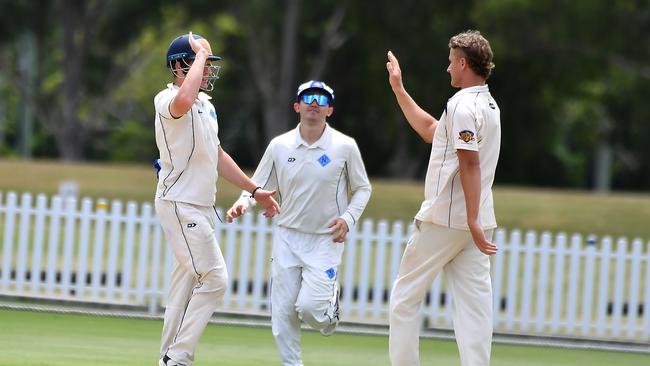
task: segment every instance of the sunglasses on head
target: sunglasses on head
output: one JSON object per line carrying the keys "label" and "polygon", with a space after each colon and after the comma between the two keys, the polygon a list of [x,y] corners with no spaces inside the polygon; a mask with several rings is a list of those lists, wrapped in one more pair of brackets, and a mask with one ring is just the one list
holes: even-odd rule
{"label": "sunglasses on head", "polygon": [[304,103],[309,105],[310,104],[315,100],[319,106],[328,106],[329,104],[329,99],[326,95],[318,94],[305,94],[303,95],[302,95],[301,99]]}

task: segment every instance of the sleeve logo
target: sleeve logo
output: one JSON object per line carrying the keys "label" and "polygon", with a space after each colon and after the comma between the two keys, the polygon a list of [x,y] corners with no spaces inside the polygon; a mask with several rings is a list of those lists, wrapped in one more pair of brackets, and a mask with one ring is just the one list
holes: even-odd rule
{"label": "sleeve logo", "polygon": [[459,133],[459,139],[466,143],[470,143],[470,142],[475,140],[474,133],[474,132],[468,130],[464,130],[460,132]]}

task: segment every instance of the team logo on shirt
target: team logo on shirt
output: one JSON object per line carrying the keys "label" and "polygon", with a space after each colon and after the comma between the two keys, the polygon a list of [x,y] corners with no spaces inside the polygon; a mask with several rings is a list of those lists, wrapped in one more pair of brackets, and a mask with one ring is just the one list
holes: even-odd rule
{"label": "team logo on shirt", "polygon": [[464,130],[460,132],[459,133],[459,139],[466,143],[470,143],[470,142],[475,140],[474,133],[474,132],[468,130]]}
{"label": "team logo on shirt", "polygon": [[211,109],[209,114],[210,114],[211,117],[216,120],[217,118],[216,113],[215,111]]}
{"label": "team logo on shirt", "polygon": [[332,267],[325,271],[329,279],[333,279],[336,275],[336,272],[334,268]]}
{"label": "team logo on shirt", "polygon": [[318,160],[322,167],[324,167],[331,162],[331,159],[325,154],[323,154]]}

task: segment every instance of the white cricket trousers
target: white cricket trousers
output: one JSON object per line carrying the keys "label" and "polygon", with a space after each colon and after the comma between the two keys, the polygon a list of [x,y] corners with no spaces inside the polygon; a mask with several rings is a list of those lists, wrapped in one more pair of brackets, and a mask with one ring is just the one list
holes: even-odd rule
{"label": "white cricket trousers", "polygon": [[334,243],[331,235],[304,233],[281,227],[276,227],[273,241],[271,275],[271,302],[272,330],[283,366],[303,366],[301,358],[300,328],[302,320],[315,330],[321,330],[333,322],[334,305],[337,288],[338,267],[340,263],[344,246],[342,243]]}
{"label": "white cricket trousers", "polygon": [[223,256],[216,240],[215,225],[216,213],[212,207],[200,206],[179,202],[155,199],[155,208],[163,229],[166,240],[174,253],[174,261],[165,313],[161,342],[160,357],[166,355],[172,360],[171,364],[192,365],[194,353],[200,337],[226,289],[228,276]]}
{"label": "white cricket trousers", "polygon": [[[391,295],[390,308],[389,350],[392,366],[412,366],[419,365],[419,333],[422,325],[421,312],[421,305],[436,276],[443,270],[453,300],[452,305],[453,324],[462,366],[489,366],[492,338],[492,296],[489,257],[480,252],[473,242],[470,232],[443,227],[436,224],[415,220],[414,231],[405,249]],[[491,238],[495,230],[486,230],[486,237]]]}

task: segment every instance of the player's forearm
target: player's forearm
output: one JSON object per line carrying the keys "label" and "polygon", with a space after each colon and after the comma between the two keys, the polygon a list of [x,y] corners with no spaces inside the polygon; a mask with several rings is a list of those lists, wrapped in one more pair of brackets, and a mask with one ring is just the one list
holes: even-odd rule
{"label": "player's forearm", "polygon": [[361,216],[366,207],[371,195],[371,188],[369,184],[367,187],[363,187],[355,191],[352,196],[349,204],[345,212],[341,217],[348,223],[348,227],[352,228],[352,225],[356,224]]}
{"label": "player's forearm", "polygon": [[200,52],[196,57],[188,72],[185,76],[183,83],[180,88],[170,107],[170,110],[174,116],[178,117],[186,113],[191,107],[198,96],[203,76],[204,67],[208,56]]}
{"label": "player's forearm", "polygon": [[459,154],[459,164],[461,184],[463,189],[465,200],[468,224],[471,226],[473,224],[478,224],[481,192],[481,179],[480,162],[478,158],[478,153],[474,152],[464,152],[467,154],[472,154],[468,157],[460,158],[461,154]]}
{"label": "player's forearm", "polygon": [[411,126],[422,138],[422,139],[428,143],[432,142],[434,133],[438,122],[435,118],[421,108],[406,91],[406,90],[402,88],[394,91],[397,101],[405,117]]}
{"label": "player's forearm", "polygon": [[226,152],[219,148],[219,161],[217,169],[220,176],[232,184],[241,189],[246,191],[251,192],[256,188],[255,182],[246,175],[235,162]]}

